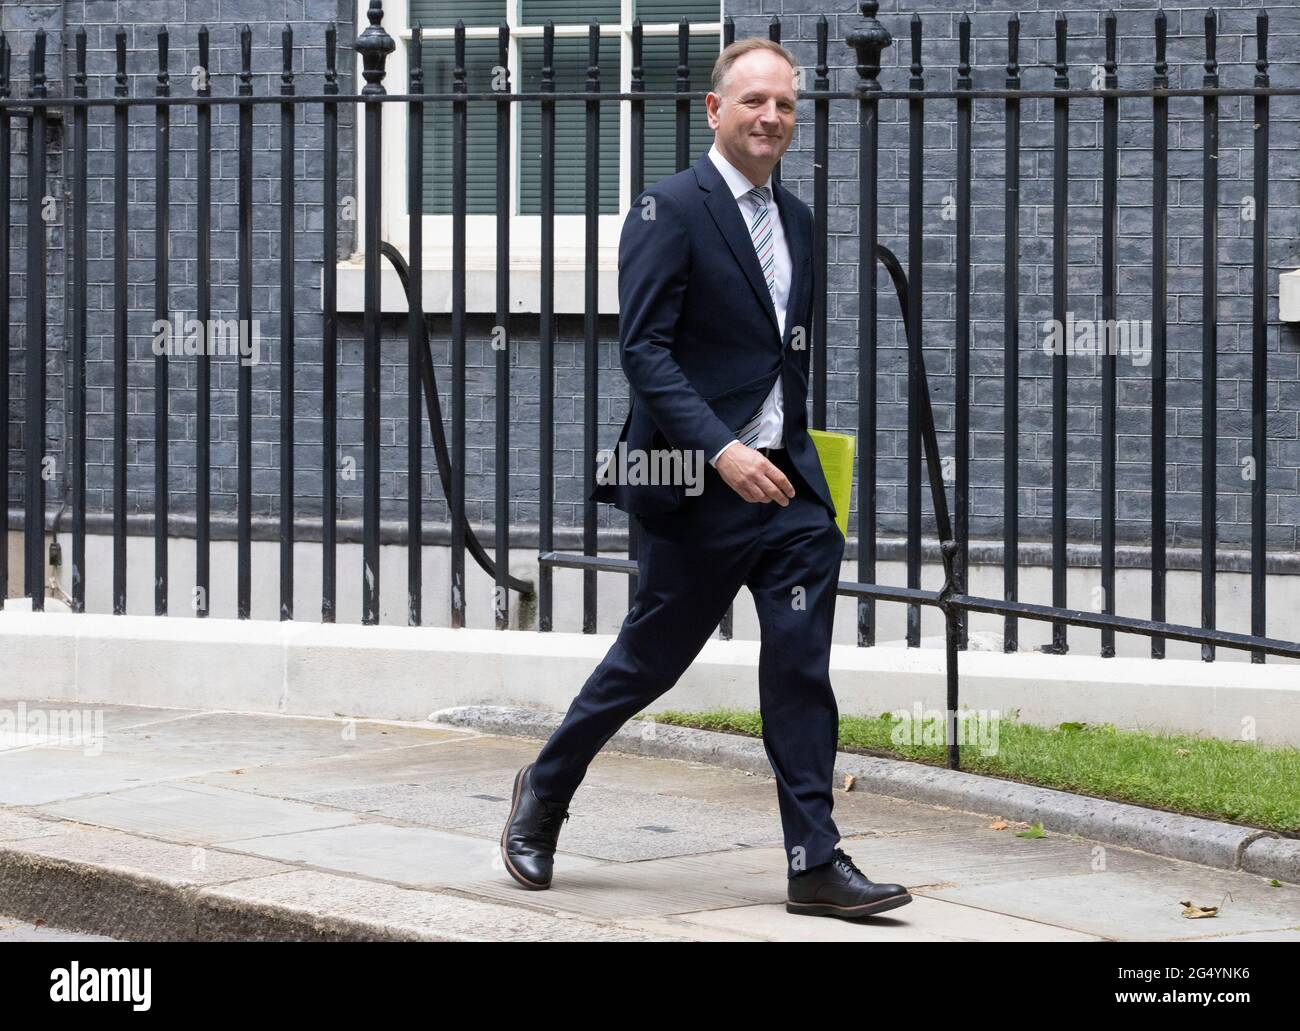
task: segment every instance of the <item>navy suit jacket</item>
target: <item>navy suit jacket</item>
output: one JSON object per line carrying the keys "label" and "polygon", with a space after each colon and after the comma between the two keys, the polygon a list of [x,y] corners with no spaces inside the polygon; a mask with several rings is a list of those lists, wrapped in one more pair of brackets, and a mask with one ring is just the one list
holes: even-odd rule
{"label": "navy suit jacket", "polygon": [[[774,180],[773,187],[791,258],[792,276],[784,335],[780,333],[776,311],[740,208],[707,152],[693,166],[648,187],[631,205],[623,226],[618,254],[621,364],[632,389],[632,407],[618,439],[630,449],[699,449],[705,462],[729,442],[766,397],[778,376],[783,377],[783,443],[802,477],[833,516],[834,508],[815,448],[806,430],[813,301],[813,216],[807,205]],[[685,484],[600,483],[590,496],[632,514],[653,515],[675,511],[687,501]]]}

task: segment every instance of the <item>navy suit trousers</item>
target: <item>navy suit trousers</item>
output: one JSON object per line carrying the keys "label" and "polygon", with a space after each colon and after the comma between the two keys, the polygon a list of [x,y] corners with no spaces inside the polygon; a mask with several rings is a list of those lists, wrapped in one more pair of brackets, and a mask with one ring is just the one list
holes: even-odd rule
{"label": "navy suit trousers", "polygon": [[775,777],[789,876],[830,860],[840,837],[832,817],[834,763],[838,737],[838,708],[828,674],[832,627],[844,540],[826,506],[812,492],[781,448],[767,456],[788,476],[797,493],[788,503],[746,501],[706,464],[704,489],[674,513],[637,517],[640,528],[639,575],[634,601],[611,648],[587,680],[537,758],[531,779],[538,798],[569,802],[593,758],[626,721],[673,687],[710,637],[743,583],[753,594],[761,630],[758,680],[764,744]]}

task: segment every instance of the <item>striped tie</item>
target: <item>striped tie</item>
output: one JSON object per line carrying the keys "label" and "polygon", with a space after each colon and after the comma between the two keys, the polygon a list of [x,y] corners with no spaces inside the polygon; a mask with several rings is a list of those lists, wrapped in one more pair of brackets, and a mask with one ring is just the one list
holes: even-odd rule
{"label": "striped tie", "polygon": [[[775,260],[774,237],[770,216],[768,187],[753,187],[746,195],[755,201],[757,210],[750,226],[750,235],[769,290],[775,303]],[[738,438],[745,446],[751,446],[759,434],[764,405],[760,405],[738,432]]]}
{"label": "striped tie", "polygon": [[737,434],[738,439],[746,446],[752,446],[759,434],[759,430],[763,408],[761,403],[759,407]]}
{"label": "striped tie", "polygon": [[770,216],[768,187],[753,187],[746,195],[754,199],[758,208],[750,226],[750,235],[770,292],[775,300],[775,261],[774,236]]}

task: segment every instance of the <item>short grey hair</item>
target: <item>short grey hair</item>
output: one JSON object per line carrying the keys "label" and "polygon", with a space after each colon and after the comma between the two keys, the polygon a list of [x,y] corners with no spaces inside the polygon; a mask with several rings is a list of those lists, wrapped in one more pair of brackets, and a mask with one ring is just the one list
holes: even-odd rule
{"label": "short grey hair", "polygon": [[752,36],[734,42],[723,49],[714,63],[711,79],[711,90],[716,93],[720,93],[720,87],[735,61],[744,54],[761,49],[769,50],[783,57],[791,66],[794,71],[798,73],[798,64],[793,54],[781,44],[764,37]]}

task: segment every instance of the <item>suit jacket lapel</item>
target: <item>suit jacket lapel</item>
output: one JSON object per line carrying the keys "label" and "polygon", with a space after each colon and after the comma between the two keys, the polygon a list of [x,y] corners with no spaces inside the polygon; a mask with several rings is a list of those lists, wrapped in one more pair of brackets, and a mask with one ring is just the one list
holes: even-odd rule
{"label": "suit jacket lapel", "polygon": [[[783,351],[791,337],[797,314],[803,311],[804,291],[808,285],[803,271],[806,257],[797,219],[793,215],[796,198],[778,182],[774,182],[773,187],[781,218],[791,264],[791,280],[787,302],[785,334],[782,343]],[[806,347],[806,336],[810,331],[810,327],[804,327]]]}
{"label": "suit jacket lapel", "polygon": [[[744,272],[780,343],[780,329],[773,301],[755,251],[753,243],[737,202],[707,152],[696,163],[695,170],[700,186],[708,192],[705,202],[705,206]],[[790,223],[783,216],[783,228]]]}

